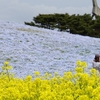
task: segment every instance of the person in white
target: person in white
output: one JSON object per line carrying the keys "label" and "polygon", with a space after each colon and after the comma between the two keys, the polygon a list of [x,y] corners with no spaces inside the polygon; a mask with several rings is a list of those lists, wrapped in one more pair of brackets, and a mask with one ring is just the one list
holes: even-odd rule
{"label": "person in white", "polygon": [[92,64],[93,64],[93,68],[94,68],[100,72],[100,55],[98,54],[96,54]]}

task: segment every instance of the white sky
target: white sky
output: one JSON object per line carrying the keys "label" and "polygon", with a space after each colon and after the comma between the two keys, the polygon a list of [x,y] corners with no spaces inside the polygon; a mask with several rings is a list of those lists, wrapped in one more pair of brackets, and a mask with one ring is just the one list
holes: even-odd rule
{"label": "white sky", "polygon": [[[86,13],[91,14],[92,10],[92,0],[0,0],[0,20],[4,20],[17,22],[20,23],[24,23],[24,21],[29,22],[31,22],[33,18],[34,17],[35,17],[39,14],[47,14],[60,13],[77,14],[84,14]],[[100,8],[100,0],[97,0],[97,2]]]}

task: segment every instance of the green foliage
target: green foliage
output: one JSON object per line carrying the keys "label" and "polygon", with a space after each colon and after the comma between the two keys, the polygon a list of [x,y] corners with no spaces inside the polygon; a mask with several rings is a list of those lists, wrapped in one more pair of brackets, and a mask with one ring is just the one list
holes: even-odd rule
{"label": "green foliage", "polygon": [[50,29],[58,29],[60,31],[67,31],[73,34],[78,34],[86,36],[96,37],[100,37],[100,16],[96,16],[96,20],[93,20],[91,15],[90,14],[78,15],[80,14],[75,15],[77,14],[69,15],[68,13],[62,14],[54,13],[56,14],[40,14],[38,15],[39,16],[33,17],[33,21],[35,22],[28,23],[30,22],[25,22],[25,24],[33,26],[34,26]]}
{"label": "green foliage", "polygon": [[26,25],[35,26],[34,22],[29,22],[31,23],[27,22],[24,22]]}

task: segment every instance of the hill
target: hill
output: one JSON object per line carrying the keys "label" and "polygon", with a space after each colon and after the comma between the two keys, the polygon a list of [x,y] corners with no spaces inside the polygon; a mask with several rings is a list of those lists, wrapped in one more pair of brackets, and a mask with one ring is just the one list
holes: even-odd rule
{"label": "hill", "polygon": [[75,66],[75,62],[78,60],[86,61],[88,63],[88,67],[91,68],[92,66],[92,61],[96,53],[100,53],[100,38],[95,38],[87,36],[76,35],[65,32],[59,32],[57,31],[40,28],[28,26],[23,24],[19,24],[14,22],[2,21],[0,21],[0,66],[2,66],[3,62],[7,60],[13,67],[13,71],[15,74],[16,75],[20,77],[27,76],[25,75],[30,74],[32,75],[34,71],[38,71],[37,70],[42,74],[45,72],[49,72],[52,73],[56,71],[57,72],[61,75],[64,71],[73,70]]}

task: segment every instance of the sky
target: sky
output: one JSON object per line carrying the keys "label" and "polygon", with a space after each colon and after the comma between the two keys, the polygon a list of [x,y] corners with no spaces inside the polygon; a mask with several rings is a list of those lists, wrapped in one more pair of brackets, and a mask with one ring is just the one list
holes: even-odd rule
{"label": "sky", "polygon": [[[46,14],[63,13],[67,13],[71,15],[72,14],[81,14],[81,15],[86,13],[91,14],[92,10],[92,0],[0,0],[0,20],[11,21],[13,21],[19,23],[29,22],[33,21],[33,17],[35,17],[40,14]],[[100,0],[97,0],[98,6],[100,5]]]}

